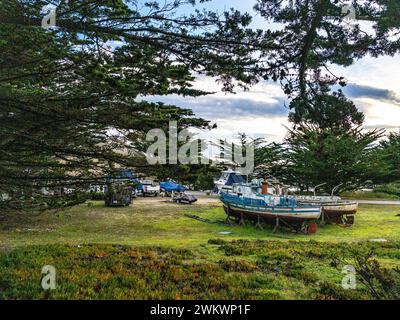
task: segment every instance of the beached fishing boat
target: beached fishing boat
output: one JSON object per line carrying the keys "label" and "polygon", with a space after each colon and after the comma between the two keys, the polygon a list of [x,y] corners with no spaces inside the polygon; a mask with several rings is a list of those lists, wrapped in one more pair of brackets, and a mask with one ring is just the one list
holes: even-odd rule
{"label": "beached fishing boat", "polygon": [[327,197],[307,196],[298,196],[294,199],[296,199],[298,203],[308,205],[319,205],[322,207],[322,211],[321,220],[327,223],[333,223],[342,225],[349,226],[354,224],[354,216],[357,212],[358,208],[358,203],[354,201],[349,201],[343,200],[339,197],[333,197],[325,196]]}
{"label": "beached fishing boat", "polygon": [[[306,233],[310,231],[310,222],[320,219],[321,213],[321,206],[309,204],[298,204],[296,200],[292,197],[271,195],[266,193],[264,188],[261,188],[261,194],[259,185],[239,184],[234,184],[231,191],[221,191],[220,198],[223,204],[228,220],[232,217],[237,218],[243,225],[245,220],[253,220],[257,222],[257,226],[261,227],[261,222],[271,223],[275,224],[275,232],[281,225]],[[316,231],[316,224],[312,224],[313,233]]]}
{"label": "beached fishing boat", "polygon": [[[323,183],[314,187],[314,196],[290,196],[295,199],[299,205],[304,205],[321,206],[322,212],[320,220],[321,220],[322,224],[328,223],[332,223],[346,226],[350,226],[354,224],[354,216],[357,212],[358,208],[358,202],[343,200],[339,197],[334,195],[334,194],[342,184],[341,184],[332,189],[331,196],[316,196],[316,189],[321,186],[325,185],[327,183]],[[268,186],[267,193],[269,194],[282,196],[288,192],[283,188],[279,187],[279,182]]]}

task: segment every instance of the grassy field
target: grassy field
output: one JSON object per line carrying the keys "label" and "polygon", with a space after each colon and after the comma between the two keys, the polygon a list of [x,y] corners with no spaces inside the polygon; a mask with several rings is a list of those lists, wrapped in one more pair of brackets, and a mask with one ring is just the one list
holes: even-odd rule
{"label": "grassy field", "polygon": [[377,200],[400,201],[400,197],[396,196],[396,195],[380,192],[365,192],[359,191],[361,192],[342,192],[340,196],[346,199],[365,200]]}
{"label": "grassy field", "polygon": [[[346,228],[331,225],[320,227],[316,235],[304,235],[283,231],[273,235],[271,227],[261,231],[250,224],[244,227],[223,224],[225,216],[219,202],[214,198],[201,198],[199,202],[190,206],[173,204],[159,198],[136,199],[132,206],[121,208],[105,208],[102,202],[93,202],[58,212],[46,212],[36,216],[24,213],[10,215],[0,214],[0,298],[111,299],[166,299],[228,298],[265,299],[368,299],[372,297],[362,284],[355,290],[344,290],[339,286],[342,278],[341,269],[345,263],[351,263],[359,253],[371,252],[383,268],[390,270],[400,266],[400,206],[361,205],[354,227]],[[57,268],[57,290],[45,291],[40,287],[41,267],[48,264],[53,265]],[[204,222],[189,218],[184,214],[192,214],[208,220]],[[372,242],[383,238],[387,242]]]}

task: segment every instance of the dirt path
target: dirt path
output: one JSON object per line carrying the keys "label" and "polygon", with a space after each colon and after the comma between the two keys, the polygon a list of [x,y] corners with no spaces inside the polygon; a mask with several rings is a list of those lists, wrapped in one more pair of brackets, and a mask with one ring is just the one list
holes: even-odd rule
{"label": "dirt path", "polygon": [[[170,205],[171,203],[170,198],[152,197],[139,197],[135,199],[134,199],[133,203],[148,204],[152,206],[153,207],[165,207]],[[201,196],[200,196],[195,204],[204,205],[211,205],[218,204],[220,203],[219,199],[215,197]],[[189,205],[181,204],[183,205],[181,206],[191,206]]]}

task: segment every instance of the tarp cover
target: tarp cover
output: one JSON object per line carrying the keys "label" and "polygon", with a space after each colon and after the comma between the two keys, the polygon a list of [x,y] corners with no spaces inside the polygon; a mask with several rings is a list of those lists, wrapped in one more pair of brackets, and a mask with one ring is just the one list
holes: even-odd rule
{"label": "tarp cover", "polygon": [[183,194],[174,197],[174,201],[176,201],[188,203],[193,203],[197,201],[197,198],[194,196],[190,194]]}
{"label": "tarp cover", "polygon": [[134,173],[128,170],[118,170],[113,172],[112,173],[110,176],[106,177],[106,181],[107,183],[112,181],[113,180],[134,180]]}
{"label": "tarp cover", "polygon": [[134,176],[132,172],[128,170],[121,170],[117,172],[116,173],[117,178],[124,179],[134,179]]}
{"label": "tarp cover", "polygon": [[226,181],[225,185],[230,186],[231,186],[236,183],[244,183],[246,182],[243,177],[243,176],[237,174],[231,173],[228,178],[227,183]]}
{"label": "tarp cover", "polygon": [[181,192],[185,191],[185,187],[182,186],[182,185],[171,182],[161,182],[159,187],[167,192],[171,192],[173,191],[177,192]]}

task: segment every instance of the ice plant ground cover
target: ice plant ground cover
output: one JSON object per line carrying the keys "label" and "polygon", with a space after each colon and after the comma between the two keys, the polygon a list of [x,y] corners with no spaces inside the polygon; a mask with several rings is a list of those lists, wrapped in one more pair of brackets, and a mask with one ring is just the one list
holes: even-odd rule
{"label": "ice plant ground cover", "polygon": [[[102,202],[94,202],[58,212],[46,212],[40,215],[24,215],[24,222],[16,215],[1,217],[0,236],[1,249],[0,258],[0,299],[7,299],[115,299],[374,299],[373,295],[362,282],[358,281],[356,290],[345,290],[341,287],[342,269],[345,264],[356,264],[358,258],[370,254],[379,264],[378,270],[384,279],[398,283],[392,277],[400,266],[400,236],[398,232],[400,225],[400,206],[383,206],[361,205],[355,225],[349,229],[336,226],[321,227],[316,235],[307,236],[284,232],[273,234],[271,229],[260,230],[251,225],[243,227],[223,225],[224,213],[216,198],[201,198],[198,204],[191,206],[180,206],[161,199],[146,198],[136,200],[131,207],[106,209]],[[43,265],[54,265],[57,273],[55,290],[44,291],[40,285]],[[198,221],[185,216],[185,212],[207,219],[210,223]],[[371,242],[377,239],[385,239],[387,242]]]}

